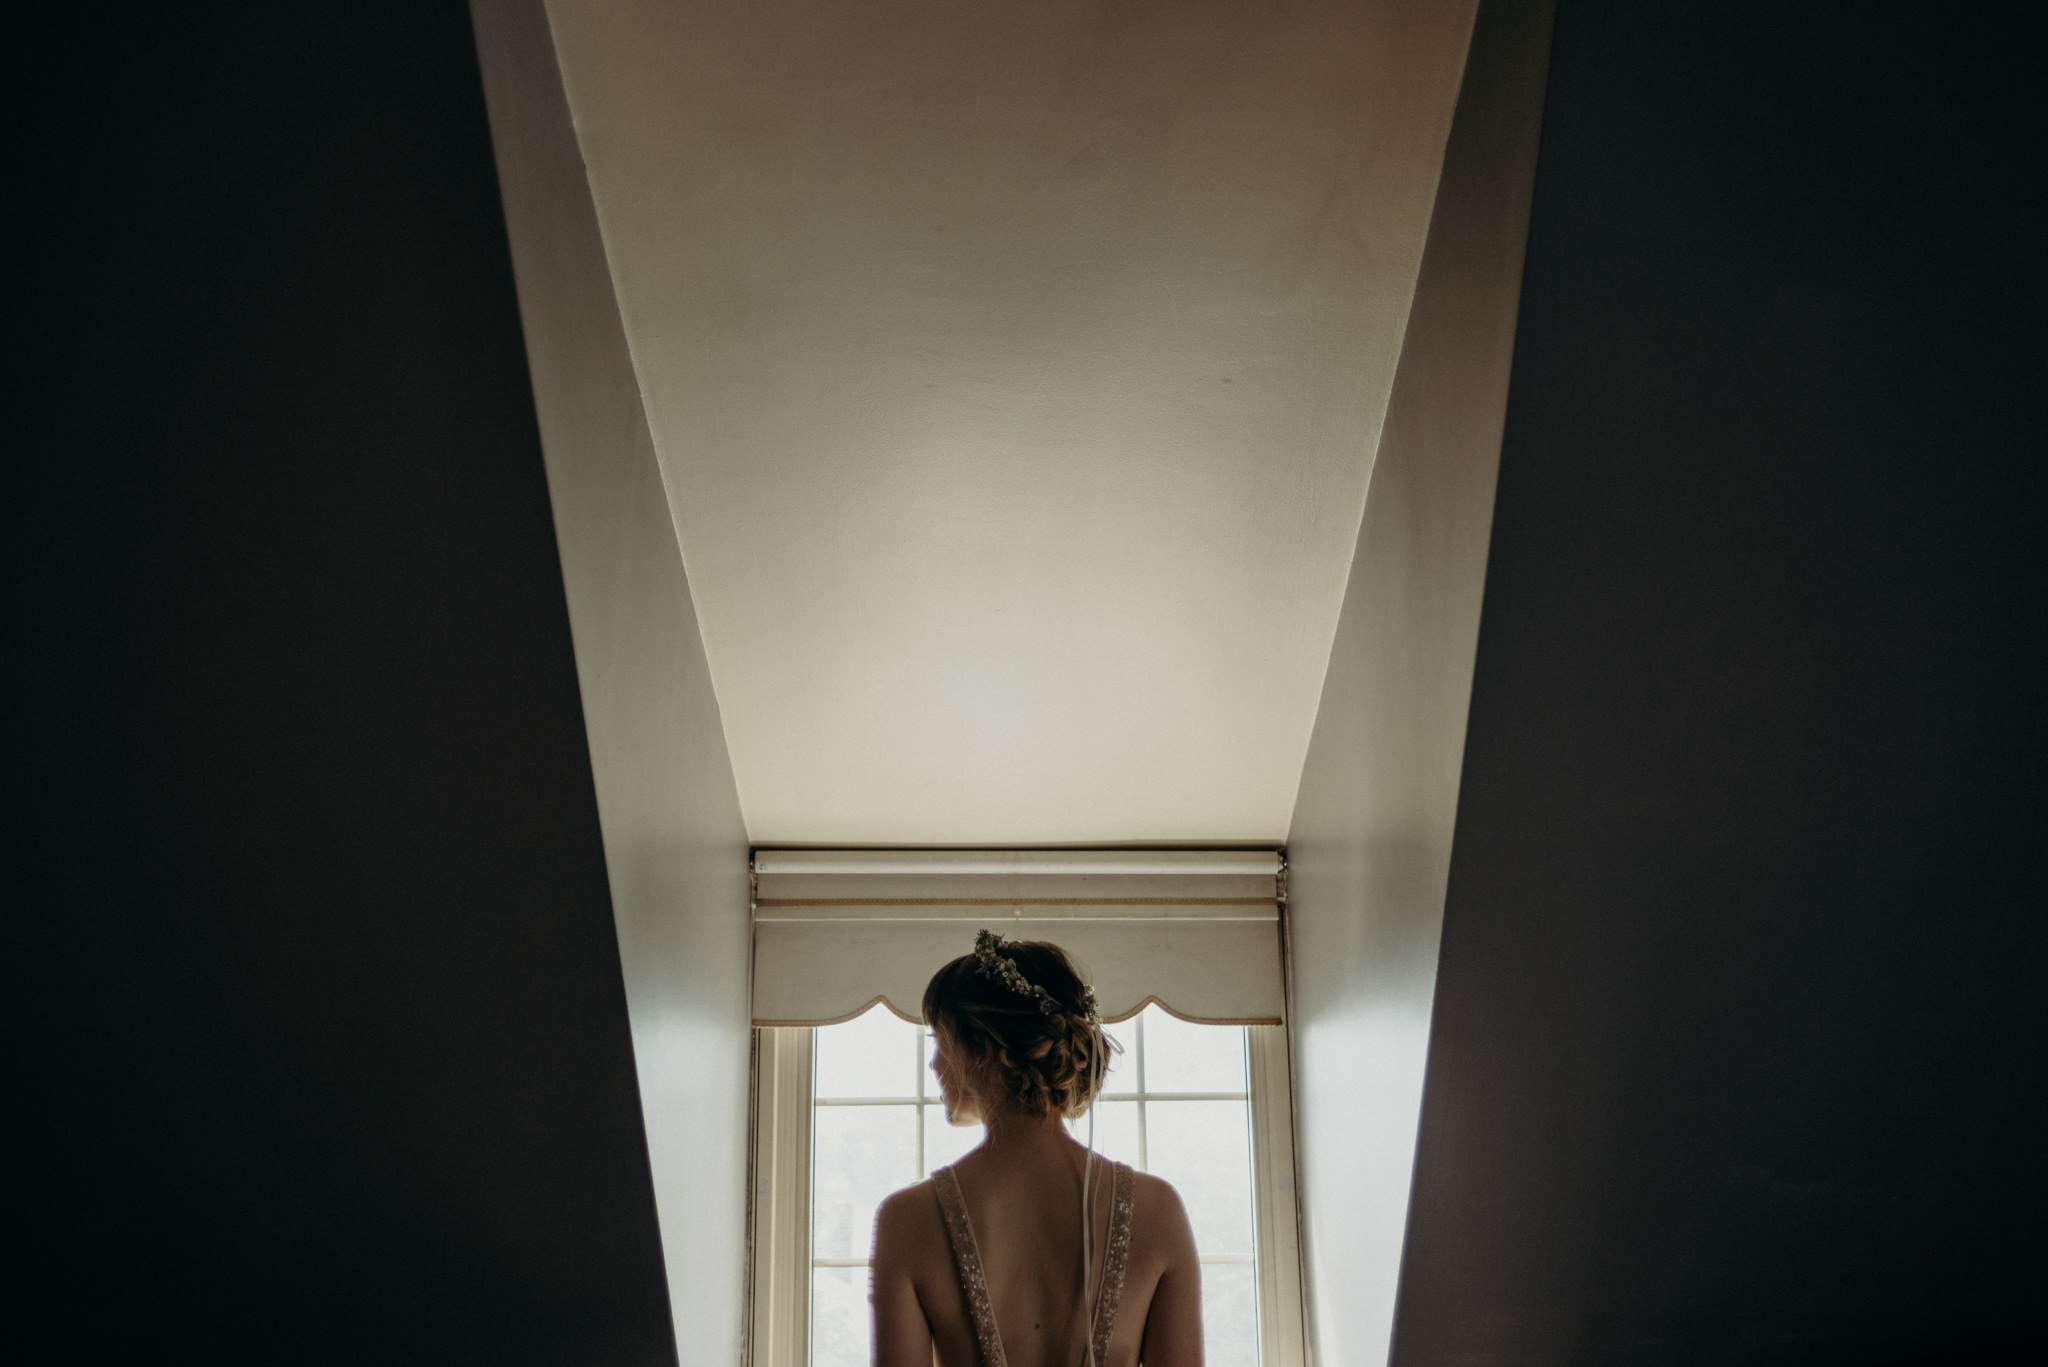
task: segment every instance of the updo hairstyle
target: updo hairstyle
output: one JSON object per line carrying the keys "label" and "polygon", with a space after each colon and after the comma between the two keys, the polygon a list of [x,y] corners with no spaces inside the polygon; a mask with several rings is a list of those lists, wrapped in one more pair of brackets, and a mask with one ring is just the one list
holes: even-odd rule
{"label": "updo hairstyle", "polygon": [[978,1089],[1000,1087],[1004,1101],[1034,1117],[1076,1117],[1086,1112],[1104,1081],[1113,1041],[1087,1018],[1081,974],[1065,951],[1048,942],[1002,941],[998,953],[1013,960],[1025,981],[1049,992],[1058,1010],[1046,1011],[1035,997],[1021,994],[1000,980],[984,974],[974,954],[948,962],[931,980],[921,1002],[925,1023],[944,1035]]}

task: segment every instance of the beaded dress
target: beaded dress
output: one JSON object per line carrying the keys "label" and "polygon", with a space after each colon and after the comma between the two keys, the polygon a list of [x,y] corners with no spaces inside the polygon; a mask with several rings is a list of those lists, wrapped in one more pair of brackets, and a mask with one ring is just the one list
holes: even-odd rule
{"label": "beaded dress", "polygon": [[[975,1238],[955,1171],[949,1165],[933,1172],[934,1183],[961,1288],[974,1327],[981,1367],[1007,1367]],[[1122,1289],[1130,1239],[1135,1185],[1133,1169],[1124,1164],[1104,1160],[1112,1178],[1112,1196],[1108,1236],[1102,1264],[1102,1279],[1093,1328],[1094,1363],[1104,1363]]]}

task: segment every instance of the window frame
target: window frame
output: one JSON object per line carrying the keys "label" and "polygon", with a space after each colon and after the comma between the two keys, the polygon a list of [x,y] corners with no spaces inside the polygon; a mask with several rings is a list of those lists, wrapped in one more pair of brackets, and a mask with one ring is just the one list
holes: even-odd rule
{"label": "window frame", "polygon": [[[810,1367],[810,1334],[813,1094],[816,1026],[754,1027],[749,1291],[747,1360],[751,1367]],[[1306,1367],[1305,1326],[1289,1051],[1285,1025],[1250,1025],[1246,1029],[1260,1367]]]}

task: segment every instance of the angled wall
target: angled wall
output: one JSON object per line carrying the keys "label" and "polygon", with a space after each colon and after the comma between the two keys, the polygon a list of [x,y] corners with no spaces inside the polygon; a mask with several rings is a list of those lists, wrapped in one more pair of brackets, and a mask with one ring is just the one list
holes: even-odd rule
{"label": "angled wall", "polygon": [[1395,1355],[1398,1364],[1834,1367],[2048,1361],[2044,1056],[2048,1056],[2048,918],[2043,918],[2043,466],[2040,175],[2044,91],[2020,6],[1954,10],[1581,0],[1559,9],[1472,702]]}
{"label": "angled wall", "polygon": [[1516,310],[1551,17],[1545,0],[1486,0],[1479,8],[1429,234],[1289,839],[1291,1007],[1312,1351],[1322,1367],[1378,1367],[1387,1360],[1409,1198],[1447,876]]}
{"label": "angled wall", "polygon": [[473,6],[574,641],[672,1304],[682,1362],[728,1365],[740,1358],[744,1314],[750,1022],[747,839],[666,489],[658,469],[541,0],[480,0]]}
{"label": "angled wall", "polygon": [[18,14],[7,48],[13,281],[0,321],[10,360],[5,556],[8,835],[0,918],[9,973],[9,1356],[25,1362],[659,1364],[674,1353],[596,795],[471,28],[460,4],[294,3],[58,6]]}

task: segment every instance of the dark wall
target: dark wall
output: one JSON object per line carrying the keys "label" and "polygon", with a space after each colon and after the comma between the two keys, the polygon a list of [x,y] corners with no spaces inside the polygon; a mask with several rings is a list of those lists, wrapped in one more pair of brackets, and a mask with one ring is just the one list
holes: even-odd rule
{"label": "dark wall", "polygon": [[46,1345],[34,1360],[641,1363],[673,1360],[661,1257],[573,660],[475,57],[461,4],[49,7],[9,37],[13,148],[8,471],[11,731],[8,931],[22,987],[10,1055],[28,1074],[8,1110],[15,1155],[8,1244],[32,1266],[3,1337]]}
{"label": "dark wall", "polygon": [[2039,825],[2042,454],[2038,75],[2018,25],[1973,7],[1712,5],[1566,0],[1558,15],[1446,920],[1420,1154],[1396,1332],[1397,1364],[1858,1363],[2031,1360],[2048,1347],[2048,1193],[2043,1173],[2048,984]]}

